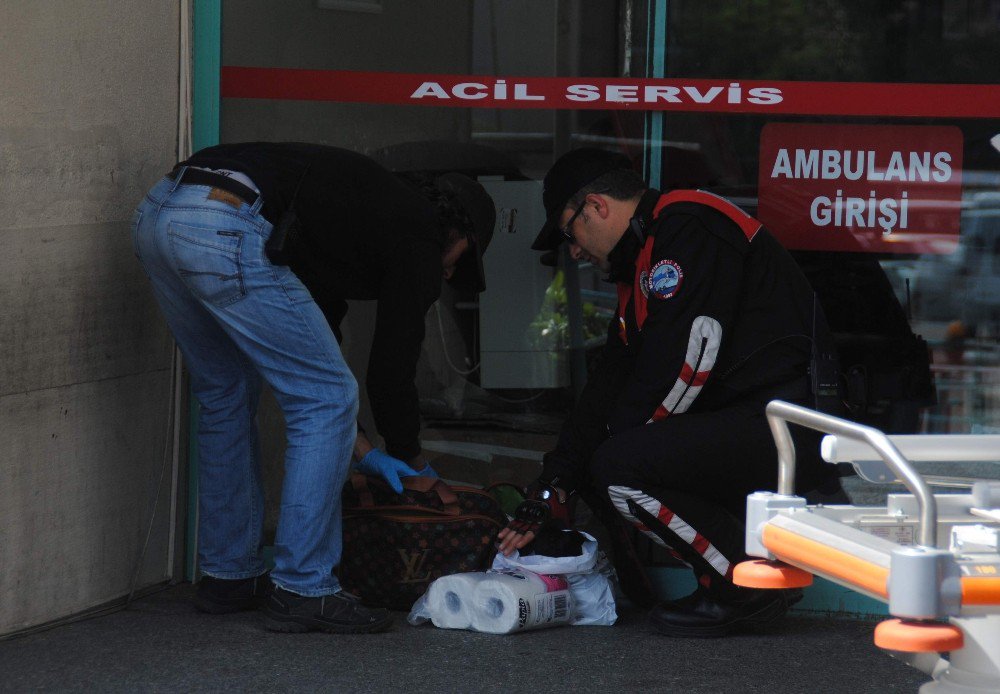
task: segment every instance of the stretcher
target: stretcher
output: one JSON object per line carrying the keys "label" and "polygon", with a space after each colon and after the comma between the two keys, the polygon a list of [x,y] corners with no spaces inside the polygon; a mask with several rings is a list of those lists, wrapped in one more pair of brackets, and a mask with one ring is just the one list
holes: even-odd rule
{"label": "stretcher", "polygon": [[[1000,480],[921,475],[912,463],[924,461],[997,463],[1000,459],[1000,435],[887,435],[876,429],[781,401],[772,401],[767,407],[767,418],[777,445],[779,473],[777,492],[757,492],[748,496],[746,550],[752,558],[734,569],[734,582],[747,587],[780,589],[806,587],[816,575],[886,603],[891,618],[876,625],[874,643],[933,678],[919,689],[922,694],[1000,692]],[[901,482],[909,493],[889,494],[884,508],[849,505],[812,505],[794,493],[795,455],[788,423],[824,432],[821,454],[828,463],[852,463],[860,476],[870,482]]]}

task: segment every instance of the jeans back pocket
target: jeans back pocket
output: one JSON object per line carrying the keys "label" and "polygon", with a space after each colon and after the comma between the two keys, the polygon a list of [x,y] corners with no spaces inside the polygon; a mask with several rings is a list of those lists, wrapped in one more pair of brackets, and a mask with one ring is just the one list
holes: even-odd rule
{"label": "jeans back pocket", "polygon": [[168,230],[170,247],[176,271],[192,293],[201,300],[217,306],[224,306],[242,299],[246,294],[241,263],[241,250],[244,232],[240,230],[210,228],[172,222]]}

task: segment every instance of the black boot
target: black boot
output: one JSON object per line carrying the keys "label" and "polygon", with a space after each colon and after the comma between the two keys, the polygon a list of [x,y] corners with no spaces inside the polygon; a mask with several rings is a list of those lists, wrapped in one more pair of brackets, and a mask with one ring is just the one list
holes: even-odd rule
{"label": "black boot", "polygon": [[661,604],[653,609],[650,617],[653,625],[660,633],[667,636],[687,638],[706,638],[721,637],[738,630],[764,627],[781,618],[792,604],[801,599],[802,595],[799,589],[781,590],[729,589],[724,596],[700,588],[691,595],[674,602]]}
{"label": "black boot", "polygon": [[268,630],[282,632],[296,632],[321,631],[329,633],[348,634],[381,632],[392,626],[393,618],[386,609],[371,609],[364,607],[356,597],[343,591],[330,595],[318,597],[308,597],[295,594],[278,587],[273,592],[264,607],[265,626]]}
{"label": "black boot", "polygon": [[254,610],[262,606],[274,587],[267,573],[260,576],[243,579],[222,579],[209,576],[204,576],[199,580],[194,605],[200,611],[212,614],[225,614],[248,610]]}

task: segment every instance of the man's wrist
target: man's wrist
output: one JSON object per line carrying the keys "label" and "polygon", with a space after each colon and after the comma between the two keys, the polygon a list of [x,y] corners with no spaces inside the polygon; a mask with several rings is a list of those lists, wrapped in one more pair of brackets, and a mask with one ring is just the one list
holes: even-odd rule
{"label": "man's wrist", "polygon": [[353,451],[354,458],[358,461],[362,460],[374,447],[364,434],[360,432],[358,432]]}
{"label": "man's wrist", "polygon": [[537,489],[534,495],[534,498],[547,501],[554,495],[560,504],[565,504],[569,496],[566,490],[561,487],[551,484],[545,484]]}
{"label": "man's wrist", "polygon": [[573,481],[556,476],[550,477],[542,475],[528,490],[528,499],[545,504],[549,507],[551,518],[563,524],[568,527],[572,527],[574,520],[576,500],[576,489],[567,485]]}
{"label": "man's wrist", "polygon": [[418,455],[413,457],[406,461],[409,466],[415,471],[420,472],[424,470],[428,463],[421,455]]}
{"label": "man's wrist", "polygon": [[546,488],[552,489],[558,493],[560,503],[565,503],[567,499],[576,493],[576,484],[574,480],[568,476],[564,475],[547,475],[543,473],[530,488],[530,491],[536,494],[543,493]]}

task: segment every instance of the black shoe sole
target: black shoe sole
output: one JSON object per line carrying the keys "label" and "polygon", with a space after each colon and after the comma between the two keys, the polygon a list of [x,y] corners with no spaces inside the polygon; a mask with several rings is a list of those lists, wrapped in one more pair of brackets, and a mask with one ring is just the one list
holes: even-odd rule
{"label": "black shoe sole", "polygon": [[264,614],[264,625],[267,630],[284,633],[302,633],[317,631],[334,634],[354,634],[377,633],[385,631],[392,627],[394,621],[391,615],[387,615],[383,620],[375,622],[357,625],[328,623],[312,618],[276,614],[265,609]]}
{"label": "black shoe sole", "polygon": [[756,612],[742,616],[729,622],[720,624],[699,626],[688,626],[669,623],[657,619],[654,612],[650,620],[654,627],[660,634],[668,637],[687,638],[718,638],[726,636],[736,631],[751,630],[755,631],[765,630],[785,615],[789,605],[783,600],[777,600],[762,607]]}

